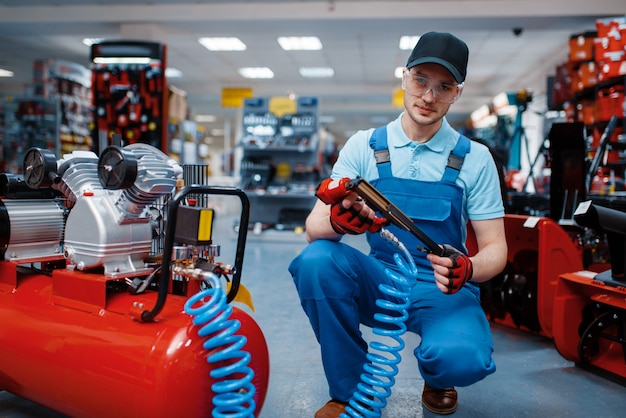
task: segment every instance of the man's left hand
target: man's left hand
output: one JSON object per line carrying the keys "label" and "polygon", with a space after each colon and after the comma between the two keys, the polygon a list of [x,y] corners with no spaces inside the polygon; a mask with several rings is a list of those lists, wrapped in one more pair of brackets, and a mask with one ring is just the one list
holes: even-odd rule
{"label": "man's left hand", "polygon": [[434,270],[437,285],[445,294],[453,294],[459,291],[467,281],[472,280],[473,270],[472,260],[466,255],[452,246],[446,244],[442,246],[444,251],[442,256],[438,256],[434,254],[429,254],[428,258],[432,265]]}

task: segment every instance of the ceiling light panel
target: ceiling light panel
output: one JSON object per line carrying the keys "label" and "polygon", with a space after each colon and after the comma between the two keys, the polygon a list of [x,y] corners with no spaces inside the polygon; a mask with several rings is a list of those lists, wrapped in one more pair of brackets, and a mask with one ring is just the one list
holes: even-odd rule
{"label": "ceiling light panel", "polygon": [[329,67],[303,67],[298,70],[302,76],[308,78],[326,78],[333,77],[334,73],[333,69]]}
{"label": "ceiling light panel", "polygon": [[314,36],[306,36],[304,37],[279,37],[278,42],[282,48],[287,51],[306,50],[322,50],[322,44],[319,38]]}
{"label": "ceiling light panel", "polygon": [[245,78],[256,79],[270,79],[274,77],[272,70],[266,67],[245,67],[239,69],[239,74]]}
{"label": "ceiling light panel", "polygon": [[247,49],[246,45],[237,37],[204,37],[198,39],[198,42],[210,51],[243,51]]}
{"label": "ceiling light panel", "polygon": [[417,43],[418,39],[419,40],[420,36],[411,36],[405,35],[400,38],[399,44],[399,48],[402,50],[412,50]]}

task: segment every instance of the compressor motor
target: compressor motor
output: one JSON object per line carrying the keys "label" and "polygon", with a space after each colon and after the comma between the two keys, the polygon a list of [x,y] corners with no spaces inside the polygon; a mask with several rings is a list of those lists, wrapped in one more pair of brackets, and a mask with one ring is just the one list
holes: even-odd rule
{"label": "compressor motor", "polygon": [[155,148],[138,142],[121,148],[114,146],[105,149],[99,157],[91,151],[75,151],[58,160],[50,150],[31,148],[25,155],[23,182],[11,180],[5,175],[6,183],[1,188],[8,191],[17,188],[52,189],[59,195],[54,199],[3,199],[0,205],[0,231],[1,255],[6,261],[27,262],[66,259],[70,267],[83,271],[103,266],[105,277],[122,278],[148,274],[152,269],[145,266],[144,261],[152,249],[153,223],[148,206],[160,198],[172,194],[182,176],[182,169],[178,163]]}

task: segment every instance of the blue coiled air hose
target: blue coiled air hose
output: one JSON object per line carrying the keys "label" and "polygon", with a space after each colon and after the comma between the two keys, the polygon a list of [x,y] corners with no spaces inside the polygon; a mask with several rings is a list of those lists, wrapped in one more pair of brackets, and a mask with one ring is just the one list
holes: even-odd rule
{"label": "blue coiled air hose", "polygon": [[[217,276],[208,271],[204,276],[210,287],[201,291],[189,298],[184,305],[185,312],[193,317],[193,323],[200,327],[197,334],[201,337],[208,337],[202,346],[208,351],[207,360],[210,364],[226,361],[226,365],[214,368],[210,372],[210,376],[216,380],[211,387],[214,394],[212,418],[253,418],[256,405],[254,399],[256,389],[252,382],[255,373],[248,365],[251,358],[250,354],[242,350],[248,339],[244,336],[234,334],[241,328],[241,323],[235,319],[229,319],[232,313],[232,306],[226,302],[227,297]],[[244,376],[237,378],[228,378],[233,375]],[[197,307],[193,306],[202,303]]]}
{"label": "blue coiled air hose", "polygon": [[379,285],[379,291],[399,301],[395,302],[381,298],[377,299],[376,305],[380,308],[396,314],[375,313],[374,317],[378,322],[390,325],[389,329],[374,327],[373,334],[388,337],[393,341],[393,346],[379,341],[372,341],[369,345],[370,349],[367,355],[368,362],[364,366],[364,371],[361,375],[361,380],[345,411],[341,414],[341,418],[377,418],[381,416],[381,410],[387,405],[387,399],[391,394],[391,389],[394,384],[401,358],[400,352],[405,346],[402,337],[407,329],[405,322],[409,316],[407,310],[410,304],[410,296],[417,279],[417,268],[411,255],[404,245],[392,234],[384,228],[380,234],[386,241],[397,247],[402,254],[395,252],[394,260],[402,275],[388,269],[385,270],[386,275],[394,282],[396,287],[384,284]]}

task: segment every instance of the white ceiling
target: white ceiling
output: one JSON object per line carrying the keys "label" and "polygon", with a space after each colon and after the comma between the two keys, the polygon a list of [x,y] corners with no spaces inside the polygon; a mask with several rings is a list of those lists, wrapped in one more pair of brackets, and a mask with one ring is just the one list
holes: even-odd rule
{"label": "white ceiling", "polygon": [[[459,127],[468,119],[469,113],[504,91],[513,92],[530,87],[537,97],[546,94],[546,76],[553,75],[555,66],[567,60],[569,36],[594,29],[595,19],[626,14],[625,0],[484,0],[437,1],[299,0],[286,1],[224,0],[0,0],[0,67],[15,72],[14,78],[0,78],[0,95],[20,95],[32,80],[33,60],[51,58],[67,60],[89,66],[89,48],[82,44],[82,38],[135,39],[158,41],[167,45],[168,65],[183,71],[183,77],[168,82],[188,93],[188,102],[193,114],[217,114],[220,119],[207,127],[222,128],[226,119],[236,128],[239,116],[236,109],[220,107],[221,89],[225,87],[251,87],[257,97],[292,94],[319,97],[322,115],[335,118],[327,127],[341,140],[351,131],[378,125],[396,116],[400,110],[391,105],[392,91],[400,85],[394,77],[394,69],[405,64],[410,51],[399,51],[398,44],[401,35],[418,35],[432,30],[452,32],[467,42],[470,49],[470,62],[463,96],[452,108],[448,119]],[[285,52],[275,40],[282,35],[317,35],[323,43],[322,51],[304,52]],[[196,41],[202,36],[238,36],[249,48],[242,52],[209,52]],[[245,66],[268,66],[275,74],[275,79],[255,81],[243,79],[236,70]],[[336,72],[332,79],[314,80],[302,78],[297,70],[302,66],[331,66]],[[524,28],[520,36],[514,36],[513,27]]]}

